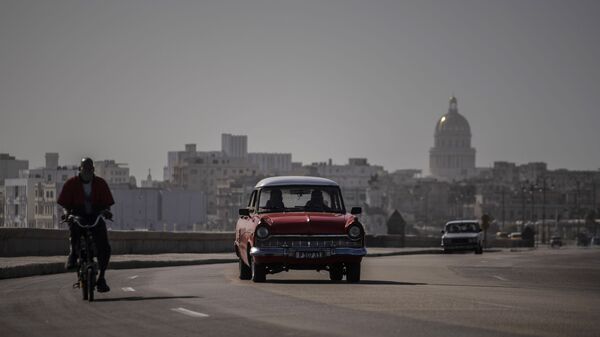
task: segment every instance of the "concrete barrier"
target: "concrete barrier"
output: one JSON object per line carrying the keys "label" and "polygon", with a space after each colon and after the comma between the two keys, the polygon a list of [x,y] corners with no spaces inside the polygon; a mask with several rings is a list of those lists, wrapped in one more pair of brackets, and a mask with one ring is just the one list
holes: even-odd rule
{"label": "concrete barrier", "polygon": [[[214,253],[233,252],[234,232],[162,232],[128,231],[108,231],[113,254],[154,254],[177,253]],[[68,231],[64,230],[21,228],[0,228],[0,256],[5,257],[28,256],[44,256],[67,255],[68,251]],[[408,236],[403,240],[400,235],[366,235],[366,247],[397,248],[401,247],[412,248],[440,248],[440,238]],[[490,240],[488,247],[524,247],[525,243],[520,240]]]}
{"label": "concrete barrier", "polygon": [[60,230],[21,228],[0,228],[0,256],[4,257],[25,256],[39,256],[66,255],[68,252],[68,232],[65,230]]}
{"label": "concrete barrier", "polygon": [[490,239],[492,240],[488,240],[488,245],[489,247],[500,248],[516,248],[533,247],[532,243],[524,240],[518,239],[519,240],[513,239]]}
{"label": "concrete barrier", "polygon": [[[175,253],[220,253],[233,251],[233,242],[235,237],[233,232],[210,233],[192,232],[153,232],[131,231],[109,231],[109,238],[113,254],[152,254]],[[67,255],[69,250],[68,243],[68,230],[60,230],[24,228],[0,228],[0,256],[4,257],[27,256],[42,256]]]}
{"label": "concrete barrier", "polygon": [[366,235],[366,246],[368,247],[395,248],[400,247],[411,248],[440,247],[440,238],[419,237],[411,236],[407,236],[403,239],[401,235]]}

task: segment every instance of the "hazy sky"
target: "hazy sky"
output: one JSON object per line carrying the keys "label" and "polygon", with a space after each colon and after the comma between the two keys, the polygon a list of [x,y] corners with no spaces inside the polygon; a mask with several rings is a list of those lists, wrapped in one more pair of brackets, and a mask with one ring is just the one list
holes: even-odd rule
{"label": "hazy sky", "polygon": [[450,94],[458,96],[459,110],[470,122],[478,166],[491,166],[497,159],[517,162],[546,161],[551,168],[594,169],[600,168],[600,64],[600,1],[482,1],[397,1],[281,1],[240,0],[236,1],[48,1],[0,0],[0,152],[8,152],[37,166],[43,165],[45,152],[60,152],[62,164],[75,163],[83,155],[129,163],[132,173],[141,179],[151,167],[154,177],[162,179],[162,168],[166,163],[167,151],[183,149],[185,143],[198,143],[198,150],[219,150],[221,133],[247,134],[251,152],[292,152],[294,161],[310,162],[331,159],[336,163],[345,163],[348,157],[365,157],[391,171],[400,168],[426,169],[436,121],[446,111]]}

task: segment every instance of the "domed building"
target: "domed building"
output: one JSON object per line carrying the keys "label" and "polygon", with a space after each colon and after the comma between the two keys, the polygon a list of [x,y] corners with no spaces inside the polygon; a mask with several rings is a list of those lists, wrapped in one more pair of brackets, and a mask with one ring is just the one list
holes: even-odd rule
{"label": "domed building", "polygon": [[471,135],[470,126],[465,117],[458,113],[457,100],[454,96],[450,98],[448,112],[439,119],[436,125],[434,135],[434,145],[430,150],[430,172],[432,176],[446,180],[459,180],[467,178],[475,174],[475,149],[471,147]]}

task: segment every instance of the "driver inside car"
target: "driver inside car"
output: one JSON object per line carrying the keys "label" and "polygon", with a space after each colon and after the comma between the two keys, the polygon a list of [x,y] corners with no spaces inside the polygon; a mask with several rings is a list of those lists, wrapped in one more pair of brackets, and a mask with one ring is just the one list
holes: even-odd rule
{"label": "driver inside car", "polygon": [[269,200],[267,202],[265,206],[265,208],[272,210],[279,210],[283,211],[285,208],[283,201],[282,195],[282,191],[279,189],[272,189],[270,192]]}
{"label": "driver inside car", "polygon": [[305,208],[308,211],[327,212],[332,210],[326,205],[325,204],[323,195],[322,191],[318,189],[314,189],[311,193],[311,199],[306,203]]}

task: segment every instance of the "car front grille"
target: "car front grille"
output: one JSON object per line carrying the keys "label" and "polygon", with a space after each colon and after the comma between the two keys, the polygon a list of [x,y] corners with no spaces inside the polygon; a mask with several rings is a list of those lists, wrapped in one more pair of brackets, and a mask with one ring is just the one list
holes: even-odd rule
{"label": "car front grille", "polygon": [[468,238],[454,238],[453,240],[452,238],[450,242],[453,244],[466,244],[470,243]]}
{"label": "car front grille", "polygon": [[279,236],[275,235],[263,240],[256,240],[256,246],[264,248],[359,248],[363,246],[362,240],[352,241],[346,236]]}

